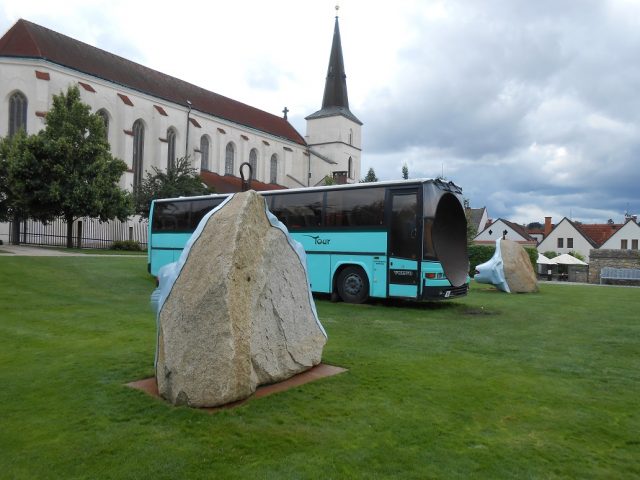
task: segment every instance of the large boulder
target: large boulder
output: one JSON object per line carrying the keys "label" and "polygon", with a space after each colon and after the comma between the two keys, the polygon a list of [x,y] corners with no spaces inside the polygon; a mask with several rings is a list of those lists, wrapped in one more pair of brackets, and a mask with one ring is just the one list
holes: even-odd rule
{"label": "large boulder", "polygon": [[284,228],[267,210],[263,198],[251,191],[236,195],[219,209],[203,219],[177,264],[167,265],[161,274],[156,362],[156,378],[160,394],[172,403],[200,407],[216,406],[246,398],[254,392],[258,385],[278,382],[319,364],[327,335],[318,320],[310,290],[302,251],[289,236]]}
{"label": "large boulder", "polygon": [[488,261],[476,267],[478,273],[473,277],[477,282],[492,284],[501,290],[510,293],[530,293],[538,290],[537,281],[529,256],[521,245],[510,240],[502,239],[496,240],[496,250],[492,258]]}

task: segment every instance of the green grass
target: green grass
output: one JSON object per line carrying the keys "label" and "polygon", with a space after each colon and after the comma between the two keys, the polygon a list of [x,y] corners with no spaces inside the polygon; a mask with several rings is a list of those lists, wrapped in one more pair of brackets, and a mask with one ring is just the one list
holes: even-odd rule
{"label": "green grass", "polygon": [[0,259],[0,478],[80,478],[279,478],[631,478],[640,476],[640,314],[640,289],[566,285],[542,285],[539,294],[509,295],[477,284],[467,298],[446,303],[394,305],[380,303],[357,306],[317,301],[319,315],[329,335],[323,361],[348,368],[347,372],[213,414],[169,405],[123,384],[153,375],[155,319],[147,304],[155,282],[146,274],[146,260],[102,257],[4,257]]}

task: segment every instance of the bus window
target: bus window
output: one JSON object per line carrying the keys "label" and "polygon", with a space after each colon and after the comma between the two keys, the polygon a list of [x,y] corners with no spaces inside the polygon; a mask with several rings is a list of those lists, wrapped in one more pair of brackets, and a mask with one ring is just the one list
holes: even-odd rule
{"label": "bus window", "polygon": [[202,219],[208,212],[220,204],[225,198],[216,198],[214,199],[208,199],[196,200],[192,202],[191,215],[190,222],[192,230],[195,230]]}
{"label": "bus window", "polygon": [[271,212],[290,229],[318,228],[321,224],[321,217],[323,198],[323,192],[303,192],[299,193],[287,194],[273,196]]}
{"label": "bus window", "polygon": [[335,190],[327,192],[327,198],[324,222],[325,226],[332,227],[379,227],[384,225],[384,203],[385,189],[381,187],[376,188],[361,188],[349,190]]}

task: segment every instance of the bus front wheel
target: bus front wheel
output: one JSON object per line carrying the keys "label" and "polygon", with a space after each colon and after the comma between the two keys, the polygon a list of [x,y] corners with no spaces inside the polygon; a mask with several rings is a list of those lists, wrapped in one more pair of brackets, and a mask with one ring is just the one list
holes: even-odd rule
{"label": "bus front wheel", "polygon": [[357,304],[365,302],[368,298],[369,294],[369,282],[366,274],[360,267],[350,266],[341,271],[338,278],[337,285],[338,292],[343,301],[347,303],[353,303]]}

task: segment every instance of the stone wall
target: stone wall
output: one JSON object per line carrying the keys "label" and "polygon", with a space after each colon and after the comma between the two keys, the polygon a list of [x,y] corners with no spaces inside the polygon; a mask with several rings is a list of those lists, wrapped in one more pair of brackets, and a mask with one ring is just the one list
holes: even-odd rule
{"label": "stone wall", "polygon": [[600,283],[600,272],[603,267],[624,268],[633,268],[640,269],[640,251],[636,250],[592,249],[590,252],[589,279],[589,283]]}

